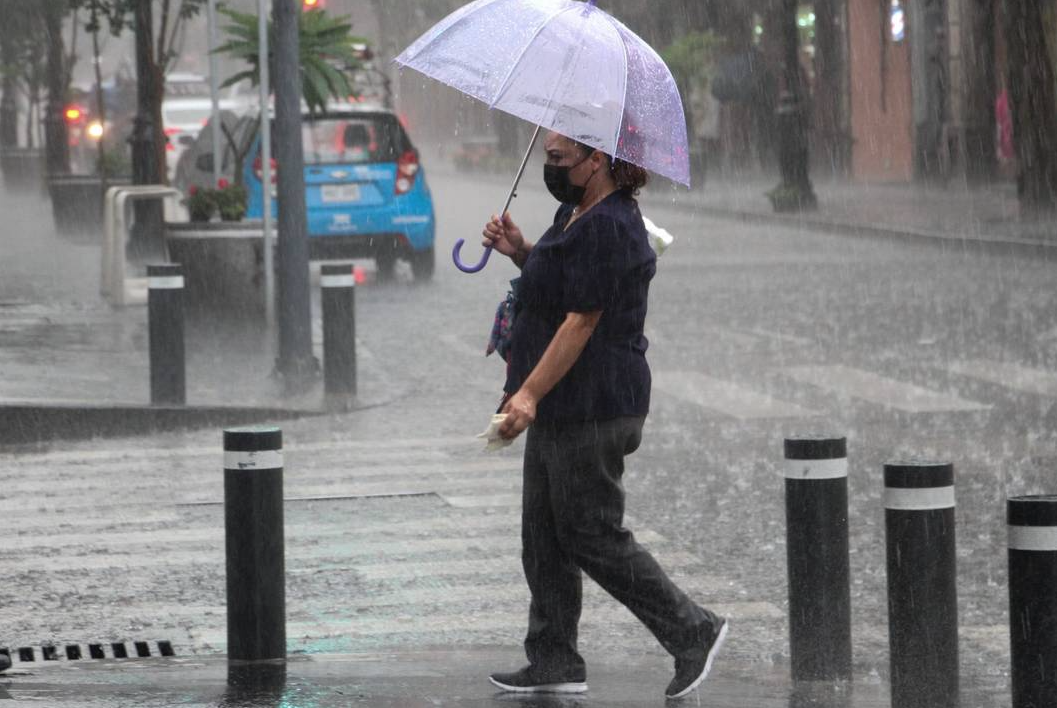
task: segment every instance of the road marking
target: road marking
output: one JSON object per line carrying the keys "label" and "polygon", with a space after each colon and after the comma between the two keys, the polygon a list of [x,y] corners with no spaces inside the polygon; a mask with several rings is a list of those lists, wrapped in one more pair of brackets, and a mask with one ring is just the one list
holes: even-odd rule
{"label": "road marking", "polygon": [[807,338],[759,328],[751,328],[746,330],[751,333],[764,338],[776,341],[781,345],[808,346],[812,346],[816,344],[816,340]]}
{"label": "road marking", "polygon": [[1057,397],[1057,374],[1012,363],[984,360],[971,360],[960,362],[955,362],[948,366],[948,370],[954,373],[986,381],[1027,393],[1049,397]]}
{"label": "road marking", "polygon": [[808,366],[783,369],[782,373],[799,382],[809,384],[848,398],[857,398],[889,408],[913,413],[934,412],[960,412],[989,410],[990,406],[882,376],[866,371],[840,365],[830,366]]}
{"label": "road marking", "polygon": [[520,507],[522,499],[521,494],[477,495],[467,496],[459,495],[441,494],[444,501],[453,507],[466,509],[475,508],[487,508]]}
{"label": "road marking", "polygon": [[479,348],[473,347],[468,344],[459,337],[451,333],[439,335],[439,342],[440,341],[458,354],[469,358],[482,359],[485,357],[485,350],[484,346]]}
{"label": "road marking", "polygon": [[653,374],[653,384],[655,388],[675,398],[742,420],[766,418],[809,417],[817,414],[810,410],[743,387],[733,383],[693,372],[679,371],[660,371]]}
{"label": "road marking", "polygon": [[[385,618],[335,617],[326,622],[288,622],[287,635],[293,643],[308,644],[314,639],[331,638],[347,638],[351,641],[361,637],[411,633],[416,634],[458,632],[508,632],[519,635],[524,632],[526,617],[524,607],[517,610],[484,613],[468,612],[452,614],[410,615],[404,614]],[[641,627],[641,623],[626,609],[613,600],[601,605],[584,605],[580,626],[589,630],[619,626],[623,628]],[[762,602],[732,602],[711,604],[710,609],[724,616],[736,619],[780,619],[784,614],[774,604]],[[226,632],[217,629],[191,633],[197,642],[210,647],[223,647],[226,643]]]}
{"label": "road marking", "polygon": [[[395,563],[389,560],[375,564],[356,564],[355,569],[362,578],[374,581],[397,580],[409,580],[419,578],[436,578],[453,575],[469,575],[480,574],[492,577],[498,577],[505,573],[521,574],[521,566],[519,557],[513,555],[504,557],[477,560],[406,563]],[[654,556],[664,568],[681,567],[692,565],[701,565],[701,561],[695,556],[688,553],[675,551],[670,553],[655,553]]]}

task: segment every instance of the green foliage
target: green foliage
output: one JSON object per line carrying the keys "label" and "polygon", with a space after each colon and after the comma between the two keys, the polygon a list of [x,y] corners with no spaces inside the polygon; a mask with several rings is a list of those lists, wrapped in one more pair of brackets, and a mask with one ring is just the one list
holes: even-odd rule
{"label": "green foliage", "polygon": [[[317,9],[299,14],[300,46],[299,60],[301,71],[303,99],[313,113],[323,110],[329,98],[344,98],[352,95],[353,91],[347,73],[360,67],[360,62],[355,53],[354,46],[367,41],[351,34],[351,24],[330,16],[323,10]],[[225,87],[246,79],[258,86],[260,78],[258,28],[258,18],[255,14],[242,13],[226,8],[220,10],[231,22],[224,29],[229,39],[216,50],[246,63],[249,67],[225,80]],[[275,24],[269,19],[268,27],[269,47],[269,74],[275,76]]]}
{"label": "green foliage", "polygon": [[190,195],[185,202],[192,222],[209,222],[214,214],[218,214],[223,221],[238,221],[242,219],[246,212],[248,200],[248,192],[244,186],[230,183],[225,179],[221,179],[216,188],[205,188],[191,187]]}
{"label": "green foliage", "polygon": [[681,89],[698,82],[708,80],[714,67],[716,56],[723,46],[724,40],[716,34],[710,31],[701,32],[697,31],[685,34],[662,51],[660,55],[668,66]]}
{"label": "green foliage", "polygon": [[97,159],[96,164],[96,173],[107,177],[120,176],[124,177],[131,176],[132,170],[131,156],[127,146],[123,146],[105,149]]}

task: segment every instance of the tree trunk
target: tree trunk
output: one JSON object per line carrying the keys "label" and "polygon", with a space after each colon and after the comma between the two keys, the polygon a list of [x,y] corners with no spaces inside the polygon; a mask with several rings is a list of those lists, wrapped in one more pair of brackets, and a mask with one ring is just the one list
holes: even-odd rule
{"label": "tree trunk", "polygon": [[800,46],[797,19],[798,0],[781,0],[780,34],[782,42],[782,87],[779,100],[778,114],[779,134],[779,164],[781,172],[781,183],[769,195],[775,211],[796,211],[811,210],[817,208],[817,200],[809,176],[807,129],[799,57]]}
{"label": "tree trunk", "polygon": [[912,102],[914,118],[914,158],[916,178],[927,182],[946,178],[947,156],[943,129],[948,116],[947,104],[949,93],[948,65],[945,32],[947,14],[945,0],[919,0],[908,4],[909,15],[908,22],[911,57],[912,85]]}
{"label": "tree trunk", "polygon": [[63,114],[68,84],[68,76],[62,31],[62,23],[66,8],[66,3],[59,0],[44,0],[39,9],[43,13],[45,32],[47,39],[47,78],[48,98],[44,120],[45,137],[46,166],[48,174],[66,174],[70,172],[68,139],[66,125]]}
{"label": "tree trunk", "polygon": [[1019,163],[1018,192],[1022,215],[1057,212],[1057,104],[1055,100],[1054,77],[1046,42],[1040,6],[1037,0],[1006,0],[1006,34],[1008,47],[1009,89],[1015,141]]}
{"label": "tree trunk", "polygon": [[964,93],[962,151],[966,179],[971,183],[988,183],[994,178],[996,169],[995,118],[996,80],[994,65],[995,52],[994,29],[995,10],[993,0],[962,0],[963,11],[961,42]]}
{"label": "tree trunk", "polygon": [[812,97],[815,108],[815,122],[816,148],[819,152],[817,164],[837,178],[846,175],[848,160],[848,143],[843,114],[844,76],[844,54],[838,13],[834,0],[815,0],[814,9],[816,15],[815,32],[815,49],[816,87]]}
{"label": "tree trunk", "polygon": [[0,61],[6,69],[2,81],[2,98],[0,98],[0,148],[14,148],[18,146],[18,124],[17,79],[14,73],[16,63],[14,43],[9,33],[5,32],[0,35]]}

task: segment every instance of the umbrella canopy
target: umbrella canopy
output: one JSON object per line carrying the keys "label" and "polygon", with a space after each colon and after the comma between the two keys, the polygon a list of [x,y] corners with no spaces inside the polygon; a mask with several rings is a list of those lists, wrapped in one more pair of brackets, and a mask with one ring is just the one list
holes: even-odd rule
{"label": "umbrella canopy", "polygon": [[594,0],[476,0],[446,17],[396,57],[397,62],[451,86],[489,105],[689,186],[689,164],[685,116],[675,81],[659,54],[624,25],[594,5]]}

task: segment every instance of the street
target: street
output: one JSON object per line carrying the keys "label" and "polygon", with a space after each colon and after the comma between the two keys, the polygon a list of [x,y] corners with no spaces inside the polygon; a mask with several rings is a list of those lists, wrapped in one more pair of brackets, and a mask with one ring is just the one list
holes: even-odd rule
{"label": "street", "polygon": [[[1034,252],[835,235],[707,218],[694,212],[690,196],[672,200],[662,186],[643,200],[643,212],[677,237],[659,262],[647,321],[654,396],[643,445],[627,465],[628,525],[694,599],[731,618],[733,630],[719,666],[783,666],[788,663],[782,453],[785,435],[816,432],[848,436],[854,656],[857,676],[879,683],[888,670],[882,466],[886,460],[908,457],[951,460],[956,474],[962,677],[974,706],[991,706],[1009,681],[1004,502],[1007,495],[1050,492],[1057,456],[1057,299],[1051,262]],[[503,362],[482,356],[496,306],[517,270],[499,255],[478,275],[460,274],[450,263],[451,245],[465,237],[464,260],[477,259],[480,228],[505,195],[505,179],[459,173],[442,164],[426,166],[438,212],[438,268],[434,283],[419,286],[401,264],[395,283],[368,282],[356,295],[361,389],[375,408],[285,423],[288,640],[291,652],[315,654],[406,648],[492,646],[518,647],[528,604],[519,562],[519,442],[501,454],[484,454],[474,435],[484,429],[500,397]],[[7,588],[0,616],[6,647],[166,640],[179,656],[211,654],[225,650],[222,457],[218,429],[134,439],[64,443],[0,452],[0,501],[8,532],[0,550]],[[659,686],[670,665],[664,652],[633,617],[589,582],[580,638],[585,655],[615,651],[644,656],[657,666]],[[531,170],[510,212],[528,235],[543,233],[556,206]],[[59,335],[28,336],[35,324],[0,308],[0,349],[66,348]],[[0,298],[34,298],[34,279],[4,278]],[[64,270],[72,253],[94,273],[93,245],[49,254]],[[65,279],[54,299],[93,300],[93,288]],[[27,232],[6,231],[3,237],[16,253]],[[14,698],[41,698],[30,688],[20,695],[17,673],[8,691]],[[134,317],[127,336],[142,336],[143,323]],[[467,667],[478,674],[506,666]]]}

